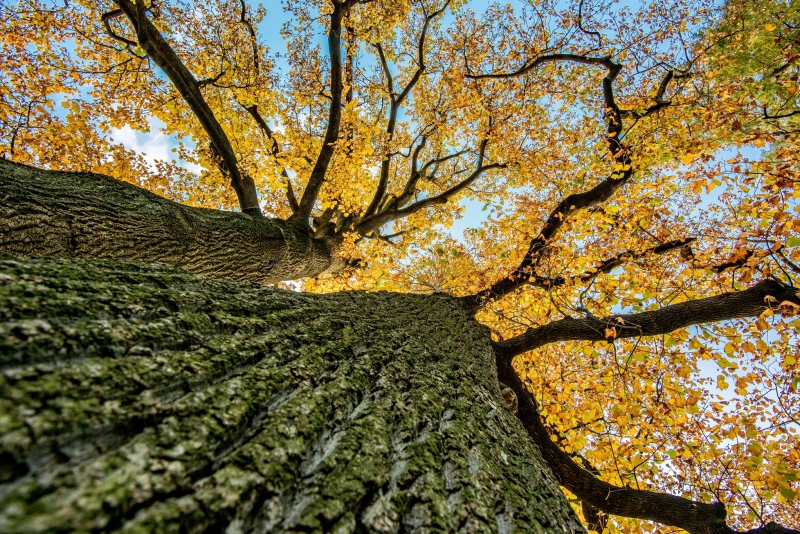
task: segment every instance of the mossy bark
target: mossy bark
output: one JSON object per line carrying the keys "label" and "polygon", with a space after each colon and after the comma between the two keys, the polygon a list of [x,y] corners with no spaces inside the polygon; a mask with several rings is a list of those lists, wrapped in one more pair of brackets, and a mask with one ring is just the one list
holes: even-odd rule
{"label": "mossy bark", "polygon": [[108,260],[13,259],[0,258],[0,531],[5,532],[447,532],[578,532],[583,531],[539,454],[500,396],[489,335],[451,297],[380,293],[298,294],[251,284],[205,279],[165,265]]}

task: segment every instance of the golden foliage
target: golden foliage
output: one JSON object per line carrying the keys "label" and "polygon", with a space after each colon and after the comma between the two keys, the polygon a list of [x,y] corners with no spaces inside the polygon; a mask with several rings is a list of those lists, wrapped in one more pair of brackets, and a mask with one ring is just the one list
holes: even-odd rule
{"label": "golden foliage", "polygon": [[[361,260],[359,268],[303,282],[307,291],[359,289],[474,294],[513,271],[559,199],[634,168],[633,178],[605,204],[571,214],[535,266],[537,276],[567,279],[563,285],[528,287],[489,303],[478,317],[501,340],[557,318],[642,311],[743,287],[769,275],[787,281],[800,275],[800,155],[798,97],[800,22],[795,4],[730,0],[723,8],[708,0],[671,0],[638,10],[596,2],[566,3],[543,0],[471,10],[468,2],[456,1],[430,22],[424,43],[419,39],[427,18],[444,4],[433,0],[400,0],[357,4],[344,20],[345,94],[340,135],[313,215],[322,223],[344,220],[342,255]],[[800,525],[800,372],[796,307],[778,302],[757,320],[695,326],[655,338],[617,340],[617,326],[607,328],[603,343],[571,342],[551,345],[517,359],[517,369],[539,401],[544,417],[566,451],[583,457],[609,482],[729,504],[743,528],[769,520]],[[0,150],[8,159],[52,168],[102,172],[185,203],[224,209],[235,208],[235,197],[214,164],[205,133],[176,90],[135,42],[135,33],[122,17],[100,18],[117,7],[109,2],[21,0],[0,7]],[[251,30],[267,15],[265,8],[218,0],[159,2],[147,13],[197,79],[236,152],[243,170],[254,178],[264,212],[278,218],[292,215],[285,196],[286,177],[301,195],[322,145],[331,99],[327,50],[317,43],[332,5],[321,0],[287,2],[294,19],[282,30],[288,72],[277,71],[274,54]],[[616,102],[625,111],[623,140],[632,160],[626,167],[615,162],[607,148],[601,67],[563,62],[547,63],[515,78],[471,79],[466,75],[509,72],[553,51],[614,59],[623,67],[614,87]],[[384,164],[388,170],[385,196],[377,207],[392,207],[419,168],[407,203],[434,197],[461,183],[474,168],[484,145],[486,163],[499,163],[447,200],[361,233],[356,229],[372,201]],[[178,157],[205,169],[196,175],[172,160],[152,165],[112,137],[124,125],[146,133],[154,118],[180,142]],[[485,205],[481,220],[459,238],[445,231],[468,206]],[[659,244],[689,237],[697,239],[678,253],[638,254]],[[648,524],[618,518],[608,526],[630,533],[653,530]],[[245,108],[254,106],[274,128],[271,137],[263,133]],[[624,254],[621,267],[599,273],[602,260]],[[666,71],[685,73],[659,94]],[[394,125],[389,125],[392,105],[407,88]]]}

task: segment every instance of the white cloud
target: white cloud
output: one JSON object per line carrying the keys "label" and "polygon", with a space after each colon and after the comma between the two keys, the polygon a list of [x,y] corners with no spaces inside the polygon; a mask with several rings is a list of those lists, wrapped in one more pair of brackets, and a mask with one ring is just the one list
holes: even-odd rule
{"label": "white cloud", "polygon": [[178,159],[177,154],[171,150],[179,145],[175,139],[164,134],[161,130],[163,124],[154,118],[150,123],[150,132],[144,133],[133,129],[127,125],[120,129],[112,129],[112,138],[116,141],[121,143],[127,148],[143,154],[146,161],[154,168],[156,160],[171,161],[175,159],[179,165],[194,173],[200,173],[203,169],[198,165]]}

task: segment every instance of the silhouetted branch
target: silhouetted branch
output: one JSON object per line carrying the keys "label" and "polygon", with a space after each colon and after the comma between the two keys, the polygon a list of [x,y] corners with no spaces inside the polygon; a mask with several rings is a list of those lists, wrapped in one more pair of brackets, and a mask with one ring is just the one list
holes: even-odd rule
{"label": "silhouetted branch", "polygon": [[716,322],[738,318],[756,316],[768,309],[777,309],[783,301],[800,305],[800,293],[797,289],[768,278],[746,290],[670,305],[658,310],[632,314],[613,315],[606,318],[589,317],[581,319],[566,318],[533,328],[518,336],[495,344],[495,350],[500,357],[509,360],[515,356],[551,343],[570,340],[611,341],[615,339],[666,334],[677,329],[696,324]]}
{"label": "silhouetted branch", "polygon": [[800,114],[800,110],[795,110],[788,112],[780,114],[770,115],[767,111],[767,106],[762,106],[763,114],[763,118],[769,120],[785,118]]}
{"label": "silhouetted branch", "polygon": [[127,46],[138,46],[137,42],[121,36],[114,31],[110,24],[111,20],[120,16],[125,15],[121,9],[117,9],[106,13],[101,16],[101,20],[105,28],[108,35]]}
{"label": "silhouetted branch", "polygon": [[240,0],[241,11],[240,22],[245,25],[251,37],[253,55],[254,67],[257,73],[259,71],[260,67],[258,55],[258,44],[256,32],[250,20],[246,15],[246,11],[247,5],[245,0]]}
{"label": "silhouetted branch", "polygon": [[[525,388],[506,354],[498,353],[497,360],[498,380],[514,392],[518,400],[517,416],[528,434],[537,445],[544,459],[560,484],[578,497],[591,511],[598,510],[611,515],[648,520],[682,529],[691,534],[738,534],[726,524],[727,511],[724,504],[719,502],[710,504],[658,492],[616,486],[601,480],[578,464],[554,442],[542,421],[535,399]],[[800,534],[800,532],[774,523],[769,523],[761,527],[749,530],[746,534]],[[757,295],[749,295],[760,299],[762,293],[771,291],[761,283],[749,290]],[[786,292],[785,286],[771,281],[776,296]],[[751,308],[748,314],[757,312],[755,308]]]}
{"label": "silhouetted branch", "polygon": [[[400,93],[395,96],[394,83],[383,49],[379,43],[375,44],[382,67],[386,78],[390,101],[389,115],[386,128],[387,138],[386,143],[391,142],[395,131],[397,116],[400,108],[425,71],[424,50],[427,33],[430,22],[442,14],[451,1],[447,0],[440,9],[426,16],[418,41],[417,47],[418,63],[417,68],[412,76]],[[372,200],[366,210],[363,216],[368,217],[374,214],[383,202],[388,184],[392,154],[386,154],[381,163],[378,186]]]}
{"label": "silhouetted branch", "polygon": [[618,72],[621,66],[613,62],[609,56],[595,57],[569,53],[554,53],[552,54],[540,55],[516,70],[508,73],[469,74],[465,77],[473,79],[505,79],[519,77],[541,65],[547,63],[564,61],[590,65],[601,65],[606,67],[610,72],[615,70]]}
{"label": "silhouetted branch", "polygon": [[674,70],[669,70],[662,80],[656,93],[653,97],[656,103],[641,111],[631,110],[620,110],[621,116],[634,116],[637,118],[642,118],[647,117],[658,112],[664,108],[671,105],[671,101],[664,99],[664,95],[671,82],[676,79],[682,79],[690,77],[690,73],[683,73],[675,74]]}
{"label": "silhouetted branch", "polygon": [[532,239],[528,250],[518,266],[512,273],[495,283],[490,287],[474,295],[462,297],[468,304],[476,308],[481,306],[489,298],[499,298],[515,290],[528,282],[534,275],[533,271],[534,263],[538,255],[555,236],[569,216],[575,212],[606,201],[628,180],[632,173],[631,167],[621,172],[621,178],[616,173],[587,192],[572,194],[563,199],[553,211],[536,237]]}
{"label": "silhouetted branch", "polygon": [[406,217],[423,209],[446,203],[449,199],[474,183],[484,172],[494,169],[504,168],[508,165],[504,163],[495,163],[484,165],[483,161],[488,140],[484,139],[480,145],[475,170],[467,178],[439,194],[421,200],[403,208],[396,198],[386,203],[379,212],[370,217],[363,219],[357,226],[358,231],[363,234],[376,230],[388,222]]}
{"label": "silhouetted branch", "polygon": [[682,248],[695,240],[695,238],[685,238],[683,239],[669,241],[655,247],[652,247],[642,251],[627,251],[601,261],[593,268],[580,275],[572,277],[543,277],[534,274],[527,283],[536,287],[542,287],[550,289],[561,286],[569,282],[586,282],[595,278],[599,275],[610,271],[628,261],[645,257],[650,254],[661,255]]}
{"label": "silhouetted branch", "polygon": [[330,61],[331,100],[326,131],[320,151],[299,204],[298,209],[292,217],[307,225],[315,202],[326,176],[329,165],[333,156],[338,138],[342,113],[343,78],[342,73],[341,40],[342,20],[355,2],[349,0],[344,2],[333,0],[334,9],[330,16],[330,26],[328,34],[328,42]]}
{"label": "silhouetted branch", "polygon": [[596,36],[598,40],[598,44],[597,49],[602,48],[602,37],[600,33],[596,31],[589,31],[584,29],[582,16],[583,14],[582,9],[583,11],[584,0],[581,0],[579,4],[578,15],[578,26],[580,30],[584,33],[588,35],[592,35]]}
{"label": "silhouetted branch", "polygon": [[226,71],[223,70],[216,76],[212,78],[208,78],[201,80],[198,81],[197,84],[199,87],[203,87],[207,85],[212,85],[216,83],[220,78],[226,74]]}
{"label": "silhouetted branch", "polygon": [[[555,54],[540,55],[517,70],[509,73],[469,75],[472,79],[499,78],[511,78],[520,76],[545,63],[563,61],[602,66],[608,71],[602,81],[607,145],[615,164],[615,170],[607,179],[588,191],[569,195],[560,202],[550,215],[539,233],[533,238],[525,255],[516,269],[505,277],[479,293],[462,298],[467,305],[476,310],[490,298],[499,298],[515,290],[535,278],[534,268],[540,253],[552,240],[571,214],[582,209],[605,202],[632,177],[634,171],[629,149],[621,143],[622,116],[631,112],[621,111],[615,99],[613,88],[613,84],[621,70],[621,65],[614,62],[609,56],[593,57],[574,54]],[[672,79],[688,76],[684,74],[675,75],[673,71],[669,71],[661,83],[655,97],[657,103],[645,111],[645,115],[655,113],[670,104],[662,98]]]}

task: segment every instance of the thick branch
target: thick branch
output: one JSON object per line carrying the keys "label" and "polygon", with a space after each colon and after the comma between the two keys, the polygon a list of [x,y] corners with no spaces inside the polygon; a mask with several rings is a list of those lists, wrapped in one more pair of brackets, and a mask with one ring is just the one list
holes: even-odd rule
{"label": "thick branch", "polygon": [[0,253],[34,256],[83,257],[111,257],[172,264],[189,271],[207,276],[267,283],[304,278],[338,270],[342,265],[335,252],[339,244],[338,238],[313,239],[309,233],[282,220],[181,205],[122,181],[95,174],[45,171],[0,160]]}
{"label": "thick branch", "polygon": [[503,79],[519,77],[541,65],[552,62],[568,61],[573,62],[590,65],[601,65],[606,66],[610,71],[613,65],[618,69],[620,68],[608,56],[600,57],[591,57],[577,54],[565,53],[556,53],[554,54],[542,55],[538,56],[515,71],[507,73],[498,73],[471,75],[466,75],[467,78],[478,79]]}
{"label": "thick branch", "polygon": [[715,322],[744,317],[757,316],[767,309],[776,309],[784,300],[800,305],[800,291],[768,278],[746,290],[670,305],[658,310],[634,314],[615,315],[605,318],[562,319],[536,328],[530,328],[521,335],[496,344],[495,349],[502,358],[509,360],[515,356],[554,342],[574,340],[601,341],[612,341],[616,338],[625,338],[666,334],[677,329],[696,324]]}
{"label": "thick branch", "polygon": [[[402,207],[410,201],[416,191],[416,184],[422,176],[424,171],[420,171],[418,164],[419,162],[419,155],[426,145],[427,139],[425,135],[422,135],[419,143],[414,149],[411,156],[411,172],[410,177],[402,193],[398,199],[398,207]],[[384,205],[382,201],[380,205]]]}
{"label": "thick branch", "polygon": [[[513,390],[518,400],[517,416],[530,436],[537,445],[549,467],[561,485],[573,493],[588,507],[613,515],[649,520],[686,530],[690,534],[737,534],[726,523],[726,510],[724,504],[718,502],[711,504],[691,500],[663,493],[615,486],[599,479],[579,465],[554,442],[541,421],[537,405],[532,395],[525,389],[521,380],[512,367],[511,359],[502,354],[498,354],[497,360],[498,380]],[[783,527],[775,523],[770,523],[762,527],[747,531],[747,534],[800,534],[800,531]],[[785,291],[785,287],[773,282],[777,293]]]}
{"label": "thick branch", "polygon": [[129,0],[114,0],[135,28],[139,44],[164,72],[190,107],[209,136],[214,151],[219,155],[236,194],[242,211],[249,214],[260,216],[261,214],[254,182],[251,178],[239,170],[236,156],[227,136],[202,95],[198,82],[193,75],[186,67],[158,30],[147,17],[142,2],[135,4]]}
{"label": "thick branch", "polygon": [[293,216],[307,224],[320,189],[325,180],[326,173],[334,152],[339,133],[342,111],[342,96],[343,90],[341,44],[342,21],[350,6],[350,2],[334,2],[334,9],[331,15],[328,42],[331,68],[330,69],[331,99],[327,128],[321,149],[313,168],[297,211]]}

